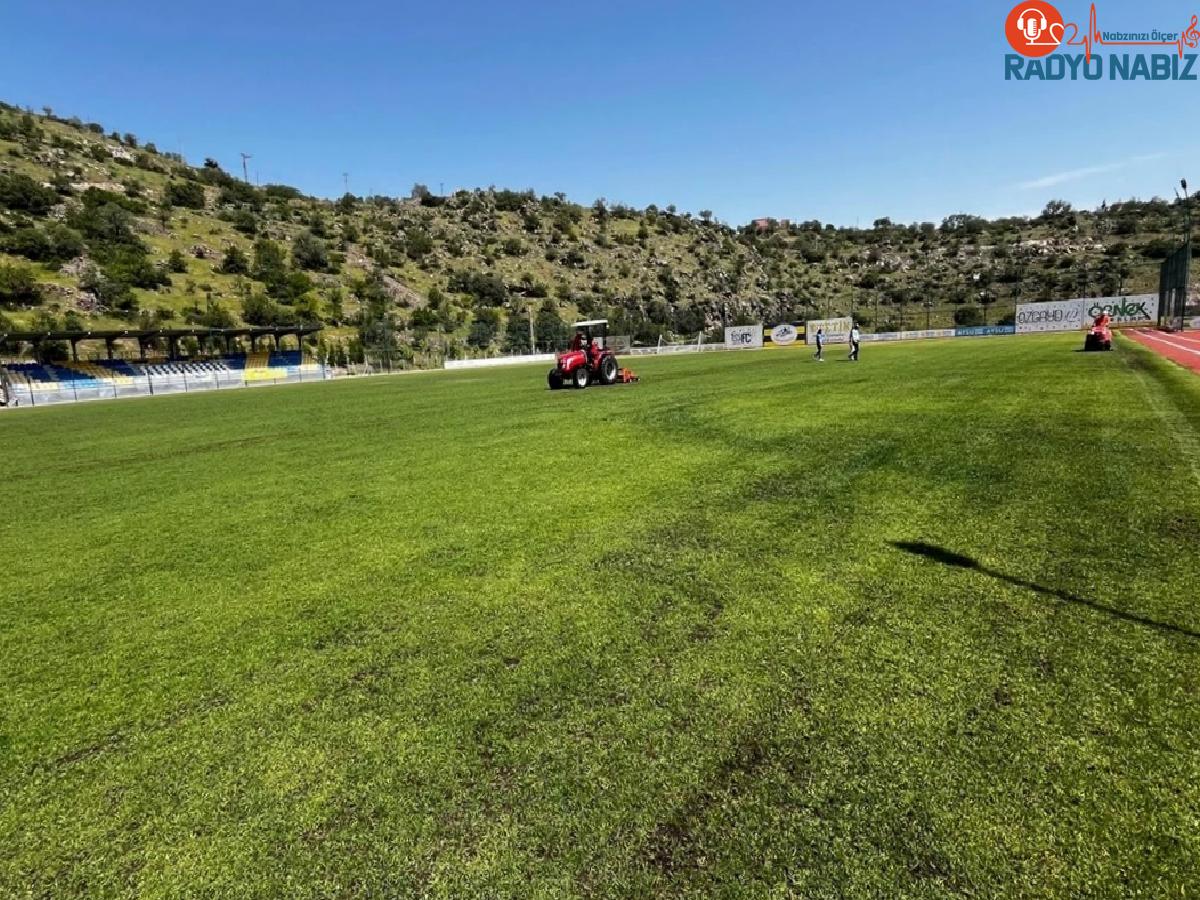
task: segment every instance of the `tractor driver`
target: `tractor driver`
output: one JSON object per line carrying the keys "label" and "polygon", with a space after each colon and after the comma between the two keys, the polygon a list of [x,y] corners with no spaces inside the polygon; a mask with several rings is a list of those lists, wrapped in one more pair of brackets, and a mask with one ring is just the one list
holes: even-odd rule
{"label": "tractor driver", "polygon": [[583,334],[581,331],[577,331],[571,341],[569,350],[573,352],[578,351],[583,349]]}

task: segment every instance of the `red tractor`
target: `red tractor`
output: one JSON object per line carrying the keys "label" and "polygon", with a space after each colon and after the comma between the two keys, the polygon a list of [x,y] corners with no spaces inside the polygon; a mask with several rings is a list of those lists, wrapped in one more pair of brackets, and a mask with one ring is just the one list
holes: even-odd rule
{"label": "red tractor", "polygon": [[627,380],[626,374],[619,366],[613,352],[607,348],[607,320],[592,320],[574,323],[575,334],[567,351],[556,355],[556,364],[547,377],[550,390],[557,390],[567,386],[583,389],[594,383],[610,385]]}

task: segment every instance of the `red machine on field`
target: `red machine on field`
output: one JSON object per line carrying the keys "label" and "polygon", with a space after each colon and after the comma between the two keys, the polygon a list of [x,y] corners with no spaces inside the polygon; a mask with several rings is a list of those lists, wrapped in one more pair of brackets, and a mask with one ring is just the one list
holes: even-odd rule
{"label": "red machine on field", "polygon": [[607,346],[607,320],[591,320],[574,323],[575,334],[567,351],[557,354],[555,367],[548,374],[548,383],[551,390],[557,390],[567,386],[583,389],[594,383],[605,385],[636,382],[637,378],[632,372],[619,366],[614,353]]}
{"label": "red machine on field", "polygon": [[1106,311],[1095,318],[1093,327],[1089,331],[1085,339],[1085,351],[1110,351],[1112,347],[1111,317]]}

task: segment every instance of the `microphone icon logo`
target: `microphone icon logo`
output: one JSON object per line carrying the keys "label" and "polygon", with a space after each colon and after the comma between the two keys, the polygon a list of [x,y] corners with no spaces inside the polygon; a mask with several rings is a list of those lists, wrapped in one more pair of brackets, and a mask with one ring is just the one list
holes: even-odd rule
{"label": "microphone icon logo", "polygon": [[1032,44],[1044,30],[1046,25],[1046,20],[1045,16],[1035,10],[1026,10],[1019,19],[1019,25],[1028,42]]}
{"label": "microphone icon logo", "polygon": [[1062,16],[1054,6],[1042,0],[1026,0],[1011,10],[1006,23],[1006,35],[1012,48],[1026,57],[1039,57],[1048,55],[1059,47],[1064,35],[1064,26]]}

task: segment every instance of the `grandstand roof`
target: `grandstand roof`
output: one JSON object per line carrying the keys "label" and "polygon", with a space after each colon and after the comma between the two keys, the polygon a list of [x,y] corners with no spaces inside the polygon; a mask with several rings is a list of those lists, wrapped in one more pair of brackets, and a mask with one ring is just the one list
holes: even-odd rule
{"label": "grandstand roof", "polygon": [[0,341],[22,341],[32,343],[50,340],[73,341],[197,337],[247,337],[301,335],[316,333],[323,328],[319,325],[296,325],[292,326],[252,326],[224,329],[214,328],[142,329],[102,330],[0,331]]}

